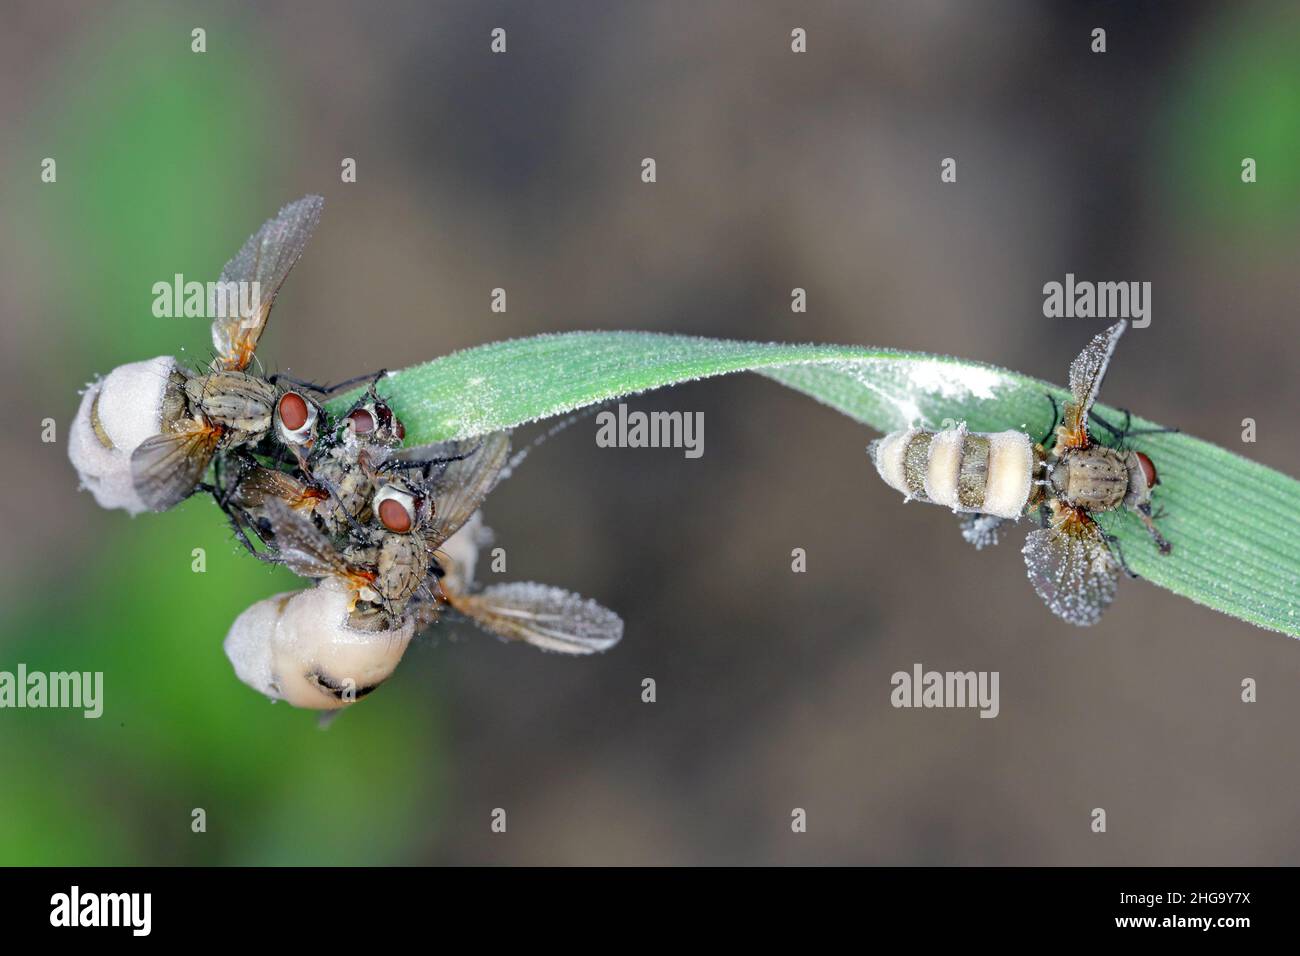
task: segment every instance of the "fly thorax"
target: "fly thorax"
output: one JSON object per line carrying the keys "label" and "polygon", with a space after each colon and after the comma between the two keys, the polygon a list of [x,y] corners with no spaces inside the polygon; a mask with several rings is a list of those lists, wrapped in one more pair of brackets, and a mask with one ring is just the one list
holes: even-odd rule
{"label": "fly thorax", "polygon": [[1117,508],[1123,501],[1129,485],[1128,471],[1123,458],[1111,449],[1095,445],[1089,448],[1069,451],[1050,467],[1049,480],[1055,493],[1069,505],[1093,511],[1108,511]]}
{"label": "fly thorax", "polygon": [[369,508],[375,484],[359,469],[351,469],[343,475],[336,487],[339,498],[345,511],[362,523],[368,522],[370,516]]}
{"label": "fly thorax", "polygon": [[261,438],[271,427],[276,396],[275,387],[262,379],[237,371],[218,371],[189,379],[184,388],[190,403],[208,419],[241,434],[240,441],[254,441]]}
{"label": "fly thorax", "polygon": [[428,575],[429,567],[429,555],[421,534],[384,534],[378,555],[376,588],[385,601],[389,603],[389,611],[400,611],[405,602],[417,591]]}
{"label": "fly thorax", "polygon": [[1060,457],[1051,463],[1048,469],[1048,479],[1052,490],[1056,496],[1065,499],[1070,498],[1072,468],[1069,456]]}

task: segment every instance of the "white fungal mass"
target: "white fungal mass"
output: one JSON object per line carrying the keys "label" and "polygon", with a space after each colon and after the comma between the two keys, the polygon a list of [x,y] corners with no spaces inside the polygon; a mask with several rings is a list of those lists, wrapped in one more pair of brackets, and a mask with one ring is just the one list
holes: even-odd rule
{"label": "white fungal mass", "polygon": [[149,510],[136,491],[131,472],[131,454],[139,444],[159,431],[165,389],[177,361],[167,355],[155,359],[127,364],[114,369],[101,381],[88,386],[69,430],[68,455],[81,480],[81,487],[90,491],[102,508],[123,508],[133,515]]}

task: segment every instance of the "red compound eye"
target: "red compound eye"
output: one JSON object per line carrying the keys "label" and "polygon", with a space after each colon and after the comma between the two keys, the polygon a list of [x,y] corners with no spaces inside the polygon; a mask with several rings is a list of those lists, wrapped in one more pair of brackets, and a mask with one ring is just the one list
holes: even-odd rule
{"label": "red compound eye", "polygon": [[394,416],[393,420],[394,432],[395,436],[399,441],[403,441],[405,437],[405,428],[401,421]]}
{"label": "red compound eye", "polygon": [[1149,457],[1143,453],[1137,452],[1136,454],[1149,487],[1154,487],[1159,483],[1158,476],[1154,465]]}
{"label": "red compound eye", "polygon": [[378,514],[381,522],[388,530],[398,533],[404,533],[410,530],[413,523],[413,516],[404,504],[396,498],[391,498],[380,502]]}
{"label": "red compound eye", "polygon": [[359,435],[368,434],[375,430],[376,424],[374,415],[366,409],[359,409],[349,414],[348,419],[351,422],[354,432]]}
{"label": "red compound eye", "polygon": [[279,413],[281,421],[288,430],[295,432],[307,424],[309,417],[309,408],[307,403],[298,393],[288,392],[279,401]]}

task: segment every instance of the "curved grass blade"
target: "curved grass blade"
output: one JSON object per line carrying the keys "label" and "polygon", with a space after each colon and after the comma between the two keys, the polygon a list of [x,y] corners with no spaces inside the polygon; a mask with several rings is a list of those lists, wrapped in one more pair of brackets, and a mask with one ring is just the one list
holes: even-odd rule
{"label": "curved grass blade", "polygon": [[[946,357],[866,347],[769,344],[636,332],[581,332],[517,339],[473,348],[391,374],[378,386],[406,425],[408,445],[423,444],[484,434],[664,386],[740,371],[758,372],[882,432],[917,424],[940,428],[945,421],[965,421],[972,430],[1021,429],[1040,439],[1051,424],[1050,393],[1060,403],[1069,396],[1063,388],[993,366]],[[1156,502],[1166,510],[1160,526],[1175,547],[1172,556],[1158,556],[1136,518],[1119,512],[1098,516],[1106,530],[1118,536],[1129,565],[1147,580],[1201,604],[1263,627],[1300,636],[1300,481],[1186,434],[1149,435],[1132,442],[1158,462],[1161,480]],[[329,403],[334,412],[348,408],[356,392]],[[1096,410],[1111,421],[1117,410],[1099,403]],[[1134,428],[1161,427],[1135,415]],[[864,465],[864,482],[876,478]]]}

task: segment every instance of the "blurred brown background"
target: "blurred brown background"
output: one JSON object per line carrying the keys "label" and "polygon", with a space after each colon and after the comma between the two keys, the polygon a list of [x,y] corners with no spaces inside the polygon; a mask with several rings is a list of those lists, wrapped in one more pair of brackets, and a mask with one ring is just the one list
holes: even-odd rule
{"label": "blurred brown background", "polygon": [[[0,35],[0,303],[5,409],[0,669],[103,669],[108,704],[99,722],[60,712],[0,712],[0,863],[472,863],[1281,864],[1300,860],[1300,646],[1140,583],[1126,585],[1101,626],[1083,633],[1050,617],[1026,583],[1018,543],[976,555],[941,508],[905,507],[871,470],[864,428],[762,378],[738,375],[644,396],[633,407],[705,412],[705,452],[597,449],[591,419],[548,441],[490,501],[485,515],[509,554],[509,577],[568,586],[621,612],[626,639],[599,660],[567,660],[446,626],[415,645],[390,685],[321,734],[309,715],[270,705],[236,681],[219,648],[229,622],[252,600],[294,585],[238,553],[210,502],[132,520],[78,493],[63,441],[80,386],[119,363],[207,346],[201,322],[152,318],[150,285],[177,272],[205,280],[281,204],[311,191],[327,196],[322,225],[287,285],[260,353],[273,366],[329,381],[503,338],[574,329],[647,329],[749,339],[872,344],[970,356],[1057,381],[1097,322],[1042,317],[1042,284],[1065,277],[1153,282],[1153,326],[1124,340],[1105,397],[1296,475],[1297,239],[1300,232],[1300,19],[1294,4],[748,3],[89,4],[9,3]],[[890,674],[912,667],[1001,671],[1001,716],[890,708]],[[190,573],[190,548],[208,548],[209,573]],[[43,417],[60,421],[59,444],[38,441]],[[1258,159],[1259,183],[1240,183],[1241,157]],[[1107,808],[1109,833],[1090,833],[1091,808]],[[1259,703],[1239,702],[1242,678],[1259,680]],[[957,158],[958,184],[940,184],[939,162]],[[489,53],[491,28],[507,29],[508,53]],[[1258,420],[1258,444],[1240,444],[1242,418]],[[489,832],[492,808],[508,810],[508,834]],[[58,183],[39,182],[44,156],[58,159]],[[808,573],[790,573],[791,548],[807,549]],[[489,311],[495,286],[508,289],[509,313]],[[808,289],[808,313],[789,310],[794,286]],[[358,182],[338,181],[343,157],[357,159]],[[1092,28],[1106,28],[1108,53],[1090,53]],[[639,181],[644,156],[657,159],[658,183]],[[807,29],[808,53],[790,52],[792,28]],[[791,833],[793,807],[808,810],[808,833]],[[190,832],[193,807],[206,808],[209,832]],[[207,30],[207,53],[190,52],[192,28]],[[641,703],[642,678],[657,681],[658,703]]]}

